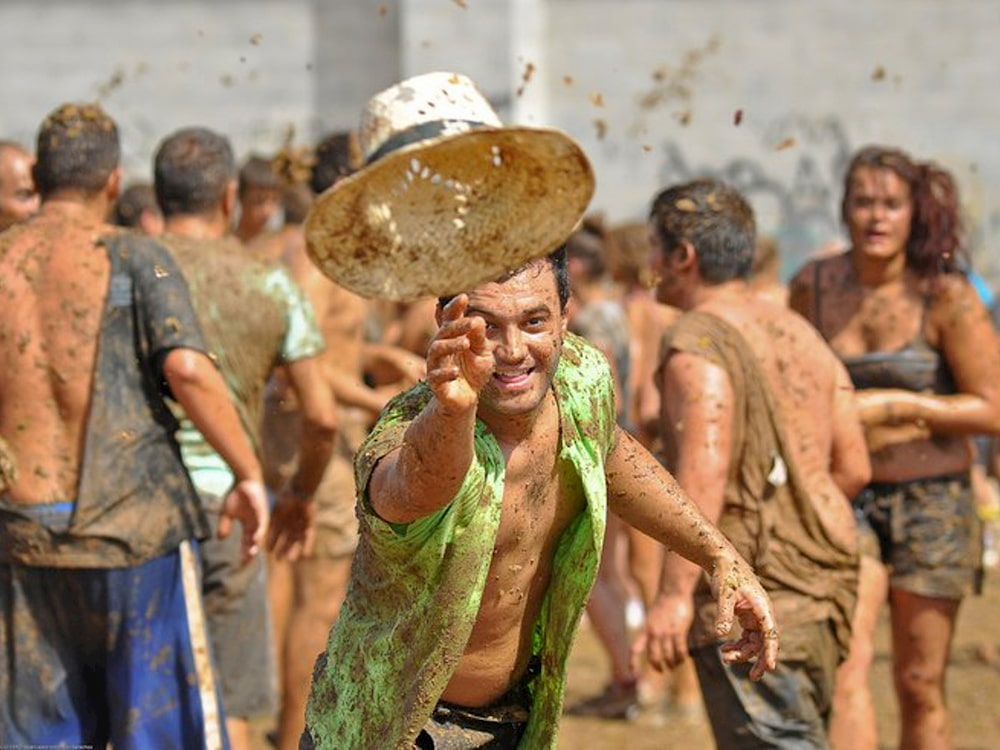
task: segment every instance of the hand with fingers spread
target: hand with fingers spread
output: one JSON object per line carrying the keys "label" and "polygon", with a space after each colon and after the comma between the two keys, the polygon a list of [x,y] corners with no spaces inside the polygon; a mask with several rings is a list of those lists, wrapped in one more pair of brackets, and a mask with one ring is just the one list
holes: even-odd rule
{"label": "hand with fingers spread", "polygon": [[480,317],[465,317],[469,302],[467,295],[461,294],[452,299],[443,309],[440,328],[428,347],[427,362],[427,382],[445,413],[460,413],[476,407],[481,389],[488,383],[494,371],[493,344],[487,339],[485,321]]}
{"label": "hand with fingers spread", "polygon": [[224,501],[218,526],[218,538],[222,539],[228,537],[234,520],[239,521],[242,528],[242,561],[247,562],[257,555],[267,533],[269,514],[265,488],[262,481],[247,479],[236,483],[227,495]]}
{"label": "hand with fingers spread", "polygon": [[755,661],[749,675],[752,680],[760,680],[766,671],[773,671],[777,666],[779,646],[779,637],[770,598],[748,565],[742,560],[723,560],[716,565],[711,580],[711,586],[717,600],[716,634],[722,639],[732,630],[733,620],[738,620],[742,630],[740,639],[722,645],[723,659],[726,663]]}

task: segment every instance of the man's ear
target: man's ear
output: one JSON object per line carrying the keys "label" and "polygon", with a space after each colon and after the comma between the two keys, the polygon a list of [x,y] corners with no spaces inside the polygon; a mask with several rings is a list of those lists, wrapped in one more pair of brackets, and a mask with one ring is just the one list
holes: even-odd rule
{"label": "man's ear", "polygon": [[117,199],[120,194],[124,171],[122,167],[118,166],[113,169],[106,182],[104,190],[108,200],[109,204],[113,204]]}
{"label": "man's ear", "polygon": [[227,221],[233,217],[237,205],[238,183],[234,178],[227,183],[223,196],[221,208]]}
{"label": "man's ear", "polygon": [[692,243],[685,241],[679,244],[672,255],[675,268],[679,271],[689,271],[698,265],[697,253]]}

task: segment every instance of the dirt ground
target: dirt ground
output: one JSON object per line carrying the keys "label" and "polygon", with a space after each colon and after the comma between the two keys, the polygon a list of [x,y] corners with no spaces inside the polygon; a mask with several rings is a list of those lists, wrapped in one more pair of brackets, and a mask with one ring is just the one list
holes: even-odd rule
{"label": "dirt ground", "polygon": [[[949,674],[948,699],[952,710],[956,750],[987,750],[1000,747],[1000,630],[1000,570],[988,573],[983,596],[966,600],[961,610]],[[704,720],[654,718],[643,715],[633,723],[580,718],[567,716],[561,722],[559,747],[568,750],[623,750],[662,750],[669,747],[690,750],[710,750],[714,745],[708,725]],[[898,714],[892,687],[887,616],[883,616],[878,634],[876,660],[872,677],[879,726],[880,744],[885,750],[896,747],[898,739]],[[592,632],[584,626],[571,657],[567,695],[568,704],[589,696],[602,689],[607,673],[606,662]],[[254,750],[266,750],[270,747],[263,736],[270,722],[254,722]]]}

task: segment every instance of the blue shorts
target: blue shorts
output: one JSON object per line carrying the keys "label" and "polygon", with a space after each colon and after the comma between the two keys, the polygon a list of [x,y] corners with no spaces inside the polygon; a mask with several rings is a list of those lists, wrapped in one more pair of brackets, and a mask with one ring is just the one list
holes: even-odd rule
{"label": "blue shorts", "polygon": [[0,746],[64,745],[103,748],[110,742],[117,750],[157,748],[228,748],[223,715],[207,643],[196,557],[186,541],[174,552],[132,568],[96,569],[49,568],[0,563]]}

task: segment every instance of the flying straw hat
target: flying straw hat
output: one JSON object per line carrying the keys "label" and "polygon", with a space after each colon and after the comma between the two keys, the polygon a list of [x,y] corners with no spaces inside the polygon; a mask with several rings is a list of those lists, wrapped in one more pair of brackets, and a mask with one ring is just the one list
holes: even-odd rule
{"label": "flying straw hat", "polygon": [[359,138],[366,166],[321,194],[311,210],[305,226],[309,254],[318,267],[335,282],[363,296],[400,301],[459,293],[548,254],[565,240],[585,212],[594,191],[593,171],[581,148],[565,133],[552,129],[503,125],[486,99],[466,76],[438,71],[406,80],[372,97],[363,112]]}

